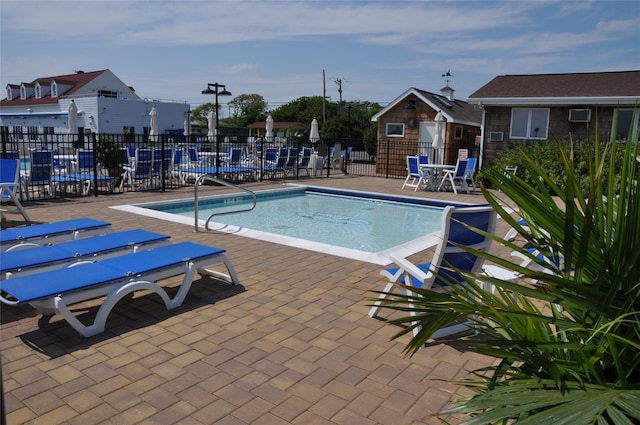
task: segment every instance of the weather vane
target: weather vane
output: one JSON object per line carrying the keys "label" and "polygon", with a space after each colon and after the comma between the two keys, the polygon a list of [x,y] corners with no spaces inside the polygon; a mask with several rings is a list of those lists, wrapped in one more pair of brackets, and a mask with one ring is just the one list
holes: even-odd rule
{"label": "weather vane", "polygon": [[450,81],[453,76],[450,72],[450,70],[449,70],[444,74],[442,74],[443,79],[444,78],[447,85],[448,86]]}

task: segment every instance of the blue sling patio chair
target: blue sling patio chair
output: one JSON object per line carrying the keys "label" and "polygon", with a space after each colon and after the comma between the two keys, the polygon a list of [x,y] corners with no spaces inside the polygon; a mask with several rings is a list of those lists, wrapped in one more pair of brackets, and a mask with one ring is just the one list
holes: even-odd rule
{"label": "blue sling patio chair", "polygon": [[285,174],[285,168],[287,164],[289,152],[287,148],[280,148],[278,152],[277,158],[274,164],[269,165],[265,165],[264,170],[264,174],[269,178],[275,178],[276,173],[280,173]]}
{"label": "blue sling patio chair", "polygon": [[424,184],[424,187],[431,186],[430,174],[423,169],[419,167],[419,156],[407,156],[407,175],[401,189],[403,190],[406,187],[413,187],[416,192],[420,186]]}
{"label": "blue sling patio chair", "polygon": [[[446,206],[443,211],[438,241],[432,261],[427,263],[415,264],[405,258],[391,256],[392,260],[397,266],[383,270],[379,273],[389,281],[368,313],[370,317],[376,317],[379,310],[387,297],[391,297],[394,289],[399,291],[414,299],[424,296],[414,292],[411,288],[422,288],[438,292],[446,292],[452,284],[462,288],[467,284],[457,271],[476,273],[481,272],[484,260],[473,253],[467,252],[459,246],[470,247],[480,252],[488,252],[492,239],[473,230],[475,228],[493,235],[496,223],[497,214],[491,206],[461,207]],[[470,330],[469,320],[440,329],[431,338],[439,338]],[[420,332],[421,326],[416,326],[413,330],[414,336]],[[411,315],[415,315],[414,304],[410,303]]]}
{"label": "blue sling patio chair", "polygon": [[146,149],[136,148],[135,155],[132,165],[123,167],[124,171],[120,189],[123,190],[125,185],[128,185],[133,191],[140,189],[149,187],[151,183],[153,167],[153,151],[150,149]]}
{"label": "blue sling patio chair", "polygon": [[175,148],[173,152],[172,160],[169,172],[170,173],[170,177],[172,181],[183,182],[183,178],[181,173],[181,169],[183,164],[183,148]]}
{"label": "blue sling patio chair", "polygon": [[469,182],[473,188],[473,191],[476,192],[475,175],[477,164],[477,158],[473,157],[468,159],[468,161],[466,169],[465,177],[464,177],[467,184],[468,186]]}
{"label": "blue sling patio chair", "polygon": [[159,180],[158,184],[160,184],[163,177],[166,176],[168,177],[170,174],[171,165],[173,160],[173,153],[171,148],[166,148],[162,149],[153,149],[152,174],[152,178],[155,180]]}
{"label": "blue sling patio chair", "polygon": [[465,190],[468,195],[469,189],[466,179],[468,162],[468,159],[459,158],[457,161],[456,168],[452,170],[448,169],[443,170],[443,174],[442,179],[438,187],[439,192],[447,181],[450,185],[454,193],[457,194],[456,185],[459,185],[459,190]]}
{"label": "blue sling patio chair", "polygon": [[49,151],[30,151],[30,156],[29,169],[26,174],[22,178],[22,189],[28,200],[30,192],[35,196],[36,192],[40,197],[44,191],[48,196],[55,197],[55,189],[53,175],[53,154]]}
{"label": "blue sling patio chair", "polygon": [[0,159],[0,200],[4,200],[8,199],[12,201],[18,210],[24,218],[26,223],[30,223],[30,220],[26,212],[18,199],[17,192],[20,186],[19,163],[19,159]]}
{"label": "blue sling patio chair", "polygon": [[[29,304],[44,315],[61,314],[68,323],[85,338],[104,332],[108,315],[120,300],[138,291],[150,291],[160,296],[168,311],[182,305],[193,283],[196,272],[203,276],[212,276],[239,286],[238,276],[223,249],[188,242],[182,243],[170,244],[144,251],[111,258],[96,262],[9,279],[0,281],[0,302],[9,305]],[[102,301],[92,324],[86,325],[75,316],[69,307],[90,300],[98,300]],[[182,281],[174,297],[170,297],[165,288],[157,282],[183,275]],[[210,268],[219,265],[226,267],[226,271],[220,271]]]}
{"label": "blue sling patio chair", "polygon": [[295,173],[298,162],[298,156],[299,152],[297,148],[288,148],[287,160],[284,167],[284,175],[287,176],[292,173],[296,174]]}
{"label": "blue sling patio chair", "polygon": [[310,148],[302,148],[302,150],[298,165],[298,169],[304,171],[308,177],[309,175],[310,177],[311,158],[311,154],[312,152]]}
{"label": "blue sling patio chair", "polygon": [[99,187],[106,187],[109,192],[113,191],[115,185],[116,179],[101,173],[102,168],[102,164],[95,164],[95,154],[93,150],[87,150],[79,149],[76,154],[75,164],[73,173],[68,173],[66,178],[76,180],[82,184],[81,193],[82,195],[86,195],[90,194],[95,183]]}

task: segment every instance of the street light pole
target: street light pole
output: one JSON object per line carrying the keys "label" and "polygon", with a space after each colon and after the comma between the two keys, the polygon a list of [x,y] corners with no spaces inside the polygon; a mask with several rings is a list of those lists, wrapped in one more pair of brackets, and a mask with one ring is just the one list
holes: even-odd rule
{"label": "street light pole", "polygon": [[[215,94],[216,129],[215,127],[216,133],[216,178],[219,178],[220,159],[219,140],[219,113],[218,96],[231,96],[231,92],[227,91],[225,85],[217,83],[208,83],[206,89],[201,92],[203,94]],[[220,87],[223,90],[219,91]],[[212,91],[212,87],[214,88]]]}

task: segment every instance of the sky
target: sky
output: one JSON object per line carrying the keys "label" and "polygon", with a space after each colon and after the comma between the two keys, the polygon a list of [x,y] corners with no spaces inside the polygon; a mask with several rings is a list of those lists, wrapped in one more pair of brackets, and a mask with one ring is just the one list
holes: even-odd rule
{"label": "sky", "polygon": [[498,75],[640,70],[640,1],[454,1],[299,1],[277,0],[264,1],[206,0],[162,1],[153,0],[65,1],[0,0],[0,86],[76,72],[109,69],[142,98],[191,103],[192,108],[215,99],[201,93],[208,83],[223,83],[233,96],[219,98],[223,117],[225,102],[240,94],[260,94],[272,109],[304,96],[326,96],[333,101],[341,100],[377,102],[384,107],[411,87],[436,93],[448,83],[442,74],[450,73],[449,85],[455,90],[455,98],[464,100]]}

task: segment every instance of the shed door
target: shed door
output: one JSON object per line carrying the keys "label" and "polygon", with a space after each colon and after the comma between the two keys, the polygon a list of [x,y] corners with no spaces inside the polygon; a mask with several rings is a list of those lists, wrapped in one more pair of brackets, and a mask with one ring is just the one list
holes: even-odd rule
{"label": "shed door", "polygon": [[431,121],[426,122],[421,122],[419,130],[419,154],[424,155],[428,155],[432,154],[432,146],[433,140],[435,136],[435,122]]}

